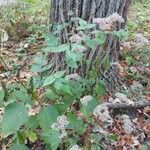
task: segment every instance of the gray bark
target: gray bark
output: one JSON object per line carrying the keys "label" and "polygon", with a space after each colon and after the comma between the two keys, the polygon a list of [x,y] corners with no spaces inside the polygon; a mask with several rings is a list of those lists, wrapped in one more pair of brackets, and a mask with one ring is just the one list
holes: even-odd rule
{"label": "gray bark", "polygon": [[[57,23],[61,24],[70,22],[71,17],[68,15],[70,11],[74,13],[74,17],[79,17],[91,23],[93,18],[101,18],[106,17],[110,15],[115,12],[118,12],[126,21],[128,9],[131,0],[52,0],[51,4],[50,21],[53,25]],[[98,48],[94,50],[89,49],[86,53],[86,58],[91,61],[90,68],[89,68],[85,65],[80,66],[79,69],[75,70],[71,70],[70,73],[72,73],[76,72],[80,74],[85,76],[87,71],[91,69],[92,68],[97,67],[97,62],[99,62],[98,67],[100,71],[101,77],[103,79],[105,79],[107,85],[107,89],[111,92],[118,90],[119,90],[121,83],[116,72],[118,70],[116,65],[112,65],[110,67],[107,71],[104,72],[103,67],[103,63],[102,63],[105,56],[109,54],[110,63],[112,64],[116,64],[117,61],[118,63],[119,51],[119,40],[116,39],[109,35],[108,35],[106,44],[105,48]],[[65,69],[64,56],[63,54],[50,54],[50,59],[52,63],[53,61],[54,66],[53,70],[56,69]],[[71,31],[73,27],[69,27],[66,32],[64,29],[59,35],[58,35],[61,42],[66,42],[66,33]],[[124,24],[118,24],[116,30],[123,28]],[[54,32],[55,30],[54,26],[50,27],[50,32]]]}

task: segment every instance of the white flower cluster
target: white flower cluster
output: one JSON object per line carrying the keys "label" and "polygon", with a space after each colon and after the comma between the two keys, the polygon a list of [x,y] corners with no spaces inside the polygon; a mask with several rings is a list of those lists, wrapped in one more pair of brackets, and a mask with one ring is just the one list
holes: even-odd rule
{"label": "white flower cluster", "polygon": [[78,145],[74,145],[68,150],[81,150],[81,147],[80,149]]}
{"label": "white flower cluster", "polygon": [[120,22],[118,23],[123,23],[124,21],[125,20],[121,17],[123,16],[121,16],[116,12],[111,15],[105,18],[94,18],[93,21],[94,24],[98,24],[100,30],[107,31],[109,31],[113,29],[115,25],[115,23]]}
{"label": "white flower cluster", "polygon": [[89,101],[90,101],[94,98],[90,95],[86,95],[88,96],[84,96],[84,97],[80,99],[80,102],[83,104],[81,105],[87,106]]}
{"label": "white flower cluster", "polygon": [[80,76],[76,73],[72,74],[70,74],[66,76],[66,79],[71,80],[76,80],[80,79]]}
{"label": "white flower cluster", "polygon": [[130,99],[129,100],[125,94],[121,93],[119,93],[119,92],[115,94],[116,99],[115,97],[115,99],[111,98],[110,97],[109,102],[114,103],[120,103],[129,104],[133,104],[133,100],[132,102]]}
{"label": "white flower cluster", "polygon": [[53,130],[60,130],[61,132],[60,138],[62,139],[63,138],[67,136],[67,132],[65,130],[66,127],[69,123],[69,121],[68,121],[66,116],[64,115],[60,116],[57,118],[57,123],[52,124],[52,126],[51,126]]}
{"label": "white flower cluster", "polygon": [[111,126],[113,124],[113,120],[109,113],[108,107],[104,105],[98,105],[94,110],[93,115],[102,121],[102,123],[103,123],[107,126]]}
{"label": "white flower cluster", "polygon": [[133,129],[133,125],[131,121],[129,116],[127,115],[122,115],[120,119],[121,119],[122,126],[125,132],[125,133],[129,134],[133,132],[131,131],[135,130]]}
{"label": "white flower cluster", "polygon": [[121,17],[123,16],[121,16],[116,12],[114,13],[108,17],[112,22],[115,22],[124,23],[124,19]]}
{"label": "white flower cluster", "polygon": [[72,49],[73,51],[78,53],[82,53],[87,50],[85,46],[81,45],[77,44],[79,45],[76,44]]}
{"label": "white flower cluster", "polygon": [[137,48],[141,48],[145,46],[149,45],[149,40],[145,38],[142,34],[136,34],[135,38],[136,37],[135,47],[136,45]]}
{"label": "white flower cluster", "polygon": [[72,43],[79,43],[80,44],[82,42],[83,38],[77,34],[72,35],[69,39],[71,42]]}

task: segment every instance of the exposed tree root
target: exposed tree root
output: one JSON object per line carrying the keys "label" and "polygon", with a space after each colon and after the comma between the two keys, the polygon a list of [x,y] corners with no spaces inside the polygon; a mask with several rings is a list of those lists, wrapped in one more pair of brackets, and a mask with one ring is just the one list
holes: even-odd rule
{"label": "exposed tree root", "polygon": [[150,101],[140,101],[138,102],[134,102],[133,104],[119,103],[103,103],[102,105],[106,106],[113,109],[115,108],[119,108],[117,109],[122,108],[130,109],[133,108],[140,108],[150,106]]}

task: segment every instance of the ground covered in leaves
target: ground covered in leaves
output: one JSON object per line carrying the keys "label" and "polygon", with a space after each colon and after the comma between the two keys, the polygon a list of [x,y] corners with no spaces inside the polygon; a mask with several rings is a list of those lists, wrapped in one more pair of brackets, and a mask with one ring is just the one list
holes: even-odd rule
{"label": "ground covered in leaves", "polygon": [[[124,79],[124,81],[129,88],[125,89],[124,94],[118,93],[112,96],[107,94],[104,96],[100,97],[101,101],[105,104],[97,106],[93,113],[95,120],[101,127],[93,128],[93,125],[89,126],[89,130],[98,134],[93,134],[93,138],[94,142],[101,142],[101,146],[102,144],[105,149],[131,150],[137,149],[150,150],[150,107],[135,108],[133,107],[129,108],[127,107],[119,109],[117,108],[111,109],[107,109],[105,103],[112,103],[131,104],[134,102],[139,102],[144,100],[148,102],[150,101],[150,70],[149,66],[150,54],[149,46],[143,47],[139,45],[139,49],[133,48],[133,44],[136,40],[137,33],[138,35],[138,39],[147,38],[143,40],[149,39],[150,28],[149,19],[150,13],[149,14],[150,6],[149,2],[141,3],[140,2],[133,5],[130,10],[129,19],[126,27],[129,31],[129,38],[125,42],[121,43],[121,53],[119,63],[120,76]],[[13,36],[10,36],[8,41],[7,33],[3,32],[3,39],[7,41],[2,45],[1,43],[0,62],[0,78],[2,86],[0,88],[10,85],[16,82],[20,83],[24,86],[28,79],[36,75],[37,68],[31,67],[33,63],[38,63],[41,61],[37,59],[42,55],[41,49],[43,46],[44,41],[42,36],[40,32],[34,34],[34,30],[39,28],[35,25],[32,30],[30,27],[27,32],[20,28],[21,32],[17,33],[15,28],[9,28],[11,31]],[[36,140],[29,140],[25,144],[32,150],[43,150],[45,145],[40,139]],[[33,116],[40,112],[40,106],[35,101],[35,106],[28,109],[28,115]],[[1,150],[6,150],[11,142],[11,136],[4,141],[0,139]],[[42,96],[42,88],[37,90],[37,93],[32,96],[37,97],[37,102]],[[72,106],[77,116],[83,117],[80,111],[77,106]],[[0,123],[1,123],[3,115],[4,108],[2,106],[0,109]],[[79,145],[81,145],[83,141],[86,141],[85,137],[81,135]],[[38,19],[42,21],[45,20],[44,15],[40,16],[42,12],[38,12],[40,17]],[[17,93],[18,98],[22,98],[21,93]],[[80,101],[84,104],[85,97]],[[90,102],[90,97],[86,97],[86,103],[88,98]],[[17,24],[22,20],[17,19]],[[44,105],[48,105],[48,103],[44,101]],[[97,120],[97,118],[101,118],[101,121]],[[75,148],[71,150],[76,150],[80,148]],[[0,99],[1,106],[3,105]],[[20,22],[24,25],[26,23]],[[140,40],[139,44],[142,44]],[[46,66],[48,64],[42,64]]]}

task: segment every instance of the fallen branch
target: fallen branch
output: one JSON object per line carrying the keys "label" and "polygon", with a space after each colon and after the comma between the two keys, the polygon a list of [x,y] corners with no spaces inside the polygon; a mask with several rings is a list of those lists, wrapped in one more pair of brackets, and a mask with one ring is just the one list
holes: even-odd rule
{"label": "fallen branch", "polygon": [[130,108],[128,109],[133,108],[140,108],[148,106],[150,106],[150,101],[142,101],[138,102],[133,102],[133,104],[119,103],[103,103],[102,105],[109,107],[107,108],[113,108],[111,109],[118,108]]}

